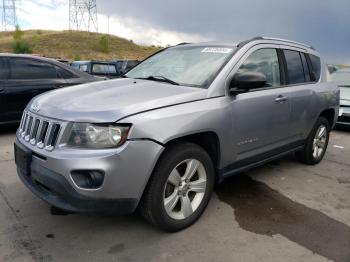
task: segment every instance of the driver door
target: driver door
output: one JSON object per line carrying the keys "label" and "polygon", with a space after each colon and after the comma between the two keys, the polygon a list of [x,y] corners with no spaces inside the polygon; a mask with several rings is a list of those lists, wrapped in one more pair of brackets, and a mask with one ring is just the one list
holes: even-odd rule
{"label": "driver door", "polygon": [[282,66],[279,57],[277,47],[261,46],[256,46],[245,54],[236,67],[235,73],[250,72],[259,72],[265,75],[266,79],[266,85],[261,88],[252,89],[247,92],[236,95],[232,97],[231,110],[233,130],[232,135],[237,164],[241,161],[243,166],[266,158],[278,152],[278,150],[289,143],[290,137],[291,104],[289,99],[290,95],[288,89],[283,86],[284,78],[281,70]]}

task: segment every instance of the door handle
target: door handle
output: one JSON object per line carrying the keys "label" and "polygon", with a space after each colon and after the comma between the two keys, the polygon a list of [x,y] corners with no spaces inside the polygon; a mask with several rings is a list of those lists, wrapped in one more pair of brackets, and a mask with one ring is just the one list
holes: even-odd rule
{"label": "door handle", "polygon": [[284,102],[288,100],[288,97],[281,95],[279,95],[276,99],[275,97],[275,102],[280,103],[280,102]]}

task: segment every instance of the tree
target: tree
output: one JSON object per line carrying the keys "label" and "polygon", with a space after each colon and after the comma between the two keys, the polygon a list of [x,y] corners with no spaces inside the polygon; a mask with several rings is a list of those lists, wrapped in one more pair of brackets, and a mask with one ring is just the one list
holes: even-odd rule
{"label": "tree", "polygon": [[27,53],[32,53],[32,49],[28,43],[22,39],[22,37],[24,34],[23,30],[22,32],[19,26],[17,25],[13,36],[14,42],[13,40],[12,48],[14,53],[18,53],[22,54]]}

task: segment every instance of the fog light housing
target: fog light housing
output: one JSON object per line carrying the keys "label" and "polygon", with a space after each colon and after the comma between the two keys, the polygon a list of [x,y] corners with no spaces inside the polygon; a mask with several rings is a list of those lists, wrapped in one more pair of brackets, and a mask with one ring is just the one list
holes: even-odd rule
{"label": "fog light housing", "polygon": [[87,189],[96,189],[102,186],[104,179],[104,172],[99,170],[75,170],[71,172],[71,175],[72,179],[76,185],[80,188]]}

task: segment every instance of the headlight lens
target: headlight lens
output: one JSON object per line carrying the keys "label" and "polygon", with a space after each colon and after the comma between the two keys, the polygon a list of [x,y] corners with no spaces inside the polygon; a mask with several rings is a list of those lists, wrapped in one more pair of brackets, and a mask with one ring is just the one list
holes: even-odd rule
{"label": "headlight lens", "polygon": [[121,145],[126,141],[128,133],[130,126],[112,125],[106,125],[83,123],[74,123],[71,129],[67,143],[67,145],[72,147],[95,148],[110,148],[117,147]]}

